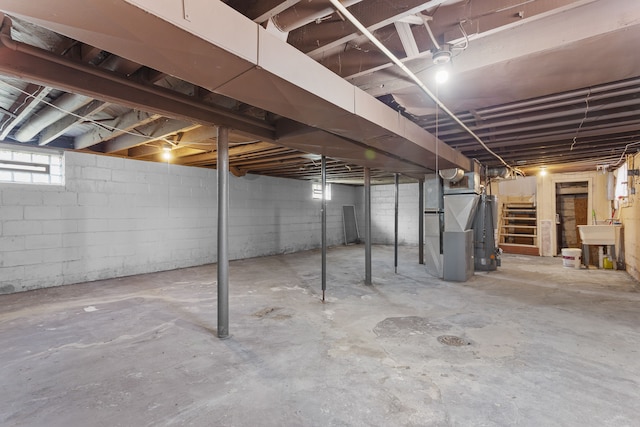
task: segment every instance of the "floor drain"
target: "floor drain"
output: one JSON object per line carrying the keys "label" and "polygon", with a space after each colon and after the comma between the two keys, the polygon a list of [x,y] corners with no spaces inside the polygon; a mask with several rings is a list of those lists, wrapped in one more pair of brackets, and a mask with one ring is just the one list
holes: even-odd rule
{"label": "floor drain", "polygon": [[438,341],[443,344],[451,346],[459,346],[470,345],[471,343],[462,339],[461,337],[450,335],[442,335],[437,338]]}

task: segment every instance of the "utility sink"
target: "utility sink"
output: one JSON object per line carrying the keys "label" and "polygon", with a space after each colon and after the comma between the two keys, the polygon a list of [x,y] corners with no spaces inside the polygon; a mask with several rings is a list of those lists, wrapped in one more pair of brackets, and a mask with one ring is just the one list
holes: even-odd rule
{"label": "utility sink", "polygon": [[619,245],[620,241],[620,232],[622,225],[620,224],[609,224],[605,225],[578,225],[580,237],[584,245]]}

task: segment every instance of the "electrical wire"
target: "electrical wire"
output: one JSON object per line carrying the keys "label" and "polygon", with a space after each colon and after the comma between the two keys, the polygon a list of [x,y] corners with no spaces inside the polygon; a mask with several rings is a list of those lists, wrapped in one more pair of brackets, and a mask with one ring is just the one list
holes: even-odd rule
{"label": "electrical wire", "polygon": [[626,145],[620,157],[616,163],[607,165],[609,167],[615,167],[619,165],[623,161],[629,147],[636,145],[640,145],[640,141],[635,141],[637,142],[633,142]]}
{"label": "electrical wire", "polygon": [[582,127],[587,117],[589,110],[589,99],[591,95],[591,88],[589,88],[588,91],[587,95],[585,100],[586,106],[585,112],[582,120],[579,125],[578,129],[576,130],[576,134],[573,139],[573,142],[570,147],[570,151],[572,151],[574,147],[574,146],[577,142],[577,138]]}
{"label": "electrical wire", "polygon": [[341,4],[339,0],[330,0],[331,3],[364,35],[410,78],[424,93],[432,99],[435,103],[488,152],[501,162],[504,166],[511,170],[517,170],[510,165],[500,156],[488,147],[480,137],[478,136],[438,99],[412,71],[405,65],[388,49],[361,23]]}

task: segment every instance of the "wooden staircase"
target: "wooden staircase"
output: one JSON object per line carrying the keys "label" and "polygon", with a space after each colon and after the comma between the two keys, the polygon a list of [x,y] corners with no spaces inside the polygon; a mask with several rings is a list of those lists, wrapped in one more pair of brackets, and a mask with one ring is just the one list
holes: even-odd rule
{"label": "wooden staircase", "polygon": [[505,253],[509,253],[539,256],[538,228],[537,223],[537,209],[534,203],[527,201],[508,199],[502,204],[499,227],[499,246]]}

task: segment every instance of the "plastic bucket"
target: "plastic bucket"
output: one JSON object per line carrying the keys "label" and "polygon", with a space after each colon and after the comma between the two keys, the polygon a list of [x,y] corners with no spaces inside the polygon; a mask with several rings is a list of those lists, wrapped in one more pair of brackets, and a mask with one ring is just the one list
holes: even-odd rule
{"label": "plastic bucket", "polygon": [[564,248],[560,251],[562,252],[563,264],[564,267],[575,268],[579,269],[581,265],[581,260],[582,250],[575,248]]}

